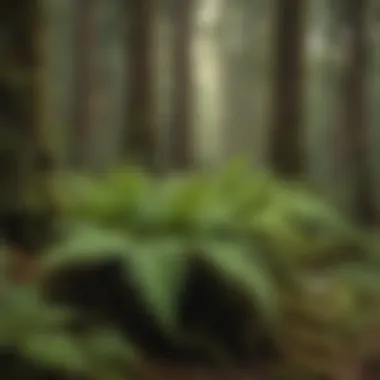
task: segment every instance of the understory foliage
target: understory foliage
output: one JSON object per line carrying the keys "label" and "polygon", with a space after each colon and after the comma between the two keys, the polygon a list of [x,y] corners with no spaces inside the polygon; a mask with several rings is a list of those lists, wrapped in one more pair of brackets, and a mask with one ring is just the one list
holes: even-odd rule
{"label": "understory foliage", "polygon": [[[41,255],[37,279],[31,285],[37,290],[12,290],[6,293],[0,324],[0,341],[14,356],[13,362],[48,373],[46,380],[63,373],[80,378],[107,380],[137,376],[134,369],[143,361],[200,364],[215,367],[236,367],[266,362],[275,363],[279,358],[300,356],[310,371],[325,373],[325,368],[308,353],[308,347],[325,334],[337,336],[338,346],[358,341],[364,328],[377,311],[379,290],[376,240],[327,203],[321,196],[301,184],[281,181],[265,173],[255,173],[241,162],[236,162],[218,173],[199,173],[174,174],[164,178],[157,178],[135,168],[121,168],[97,177],[65,173],[54,178],[53,183],[62,207],[61,236]],[[316,338],[299,331],[300,324],[317,331]],[[25,378],[13,368],[6,380]],[[9,362],[9,355],[4,353],[0,366]]]}
{"label": "understory foliage", "polygon": [[120,338],[116,331],[102,329],[83,332],[79,334],[74,334],[73,328],[78,322],[78,317],[68,310],[48,305],[41,298],[38,293],[29,287],[13,288],[2,301],[2,313],[0,317],[0,340],[1,344],[0,363],[2,378],[9,380],[18,379],[74,379],[108,379],[113,380],[124,379],[128,373],[130,360],[135,360],[135,354],[130,346]]}

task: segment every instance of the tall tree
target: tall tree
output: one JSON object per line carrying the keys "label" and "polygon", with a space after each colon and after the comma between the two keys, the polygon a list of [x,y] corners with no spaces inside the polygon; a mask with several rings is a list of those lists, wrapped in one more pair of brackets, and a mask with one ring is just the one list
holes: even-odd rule
{"label": "tall tree", "polygon": [[91,88],[93,85],[94,64],[93,60],[94,36],[96,35],[94,32],[94,0],[84,0],[77,3],[75,13],[76,17],[75,24],[75,38],[76,42],[75,61],[75,90],[76,104],[74,112],[74,124],[73,137],[71,141],[73,145],[71,163],[75,167],[84,167],[86,159],[85,152],[86,139],[90,131],[91,126],[90,103]]}
{"label": "tall tree", "polygon": [[27,187],[32,179],[39,148],[39,130],[38,126],[39,94],[38,78],[39,52],[38,40],[39,30],[39,9],[37,1],[24,2],[20,0],[15,1],[3,1],[0,5],[0,27],[2,35],[0,73],[0,139],[1,143],[0,154],[2,164],[1,181],[3,185],[1,189],[1,199],[8,208],[20,203]]}
{"label": "tall tree", "polygon": [[59,0],[40,0],[44,21],[42,36],[42,60],[43,64],[42,85],[43,106],[42,111],[42,125],[45,138],[54,153],[58,165],[65,167],[74,156],[72,150],[76,148],[72,140],[72,132],[76,128],[73,111],[77,101],[73,95],[76,91],[74,80],[75,47],[76,43],[75,36],[76,12],[77,0],[68,0],[63,2]]}
{"label": "tall tree", "polygon": [[221,66],[223,73],[224,103],[222,119],[225,126],[223,132],[224,158],[230,158],[236,155],[244,154],[252,158],[255,166],[265,164],[267,123],[268,107],[268,96],[270,88],[271,74],[268,61],[272,44],[267,42],[269,35],[271,23],[270,16],[272,8],[272,2],[260,0],[256,1],[246,0],[236,0],[232,2],[226,2],[222,10],[222,23],[221,27],[223,32],[220,42],[223,55]]}
{"label": "tall tree", "polygon": [[92,154],[96,159],[95,164],[98,169],[103,170],[111,167],[122,160],[124,148],[123,140],[124,126],[124,111],[125,107],[124,98],[124,91],[126,83],[124,79],[125,65],[125,32],[127,27],[123,13],[123,0],[99,0],[97,10],[97,24],[98,36],[97,53],[99,85],[97,91],[98,93],[97,102],[93,108],[98,109],[96,113],[96,127],[93,135]]}
{"label": "tall tree", "polygon": [[303,65],[305,32],[304,28],[306,0],[278,0],[275,4],[275,27],[274,82],[274,88],[272,137],[269,149],[269,157],[274,170],[283,175],[297,176],[303,173],[305,163],[302,138],[303,106]]}
{"label": "tall tree", "polygon": [[[120,65],[113,65],[122,61],[123,46],[117,43],[121,36],[120,30],[124,20],[120,18],[120,2],[116,0],[92,0],[87,2],[87,8],[82,10],[83,25],[82,36],[82,69],[85,69],[84,76],[82,105],[83,109],[82,128],[82,147],[83,163],[87,169],[99,172],[107,170],[120,159],[120,115],[119,111],[117,120],[114,115],[119,110],[117,106],[120,101],[119,90],[112,85],[113,79],[111,73],[116,75]],[[120,54],[115,56],[118,49]],[[120,76],[116,79],[120,81]]]}
{"label": "tall tree", "polygon": [[155,8],[153,0],[126,0],[125,12],[128,25],[127,51],[126,56],[128,70],[127,71],[127,92],[126,121],[126,133],[125,148],[127,157],[133,160],[146,165],[151,168],[155,168],[156,156],[156,130],[154,121],[153,76],[153,67],[152,67],[154,13]]}
{"label": "tall tree", "polygon": [[44,147],[40,127],[40,55],[39,33],[40,29],[40,3],[35,0],[26,2],[22,0],[10,1],[6,0],[0,3],[0,27],[2,35],[0,73],[0,163],[1,167],[0,176],[0,233],[17,249],[23,251],[38,250],[39,245],[44,243],[52,223],[50,219],[51,214],[50,189],[45,180],[51,162]]}
{"label": "tall tree", "polygon": [[363,222],[372,224],[376,219],[375,204],[370,168],[369,153],[369,127],[367,107],[368,101],[368,89],[366,84],[367,80],[369,58],[368,49],[368,34],[366,18],[366,13],[369,4],[369,0],[344,0],[342,3],[345,21],[348,33],[347,44],[346,67],[342,90],[343,100],[343,121],[342,132],[347,146],[345,150],[348,167],[353,173],[355,190],[354,191],[354,214]]}
{"label": "tall tree", "polygon": [[190,167],[192,163],[192,109],[191,105],[193,96],[192,91],[193,82],[191,56],[191,45],[193,25],[193,18],[195,11],[196,1],[192,0],[177,0],[172,3],[173,36],[174,40],[173,45],[173,72],[174,80],[172,102],[172,117],[169,128],[169,165],[175,169],[185,169]]}

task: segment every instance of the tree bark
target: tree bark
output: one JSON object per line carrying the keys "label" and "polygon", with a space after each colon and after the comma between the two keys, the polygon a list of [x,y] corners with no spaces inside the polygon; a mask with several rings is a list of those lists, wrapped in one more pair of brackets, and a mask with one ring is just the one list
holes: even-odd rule
{"label": "tree bark", "polygon": [[76,41],[75,56],[75,91],[76,103],[74,113],[74,127],[72,131],[72,138],[70,139],[72,146],[71,165],[75,168],[84,168],[86,159],[85,156],[85,147],[87,135],[90,133],[91,124],[90,109],[90,103],[91,88],[93,85],[93,38],[94,34],[93,21],[94,0],[84,0],[76,3],[76,18],[75,25],[76,29],[75,36]]}
{"label": "tree bark", "polygon": [[40,5],[39,1],[7,0],[0,3],[0,28],[4,39],[1,44],[0,85],[0,193],[0,232],[7,242],[13,246],[24,251],[38,250],[41,245],[45,243],[50,231],[53,203],[46,178],[50,171],[51,165],[51,159],[42,145],[43,137],[40,128],[40,43],[39,39],[40,23]]}
{"label": "tree bark", "polygon": [[269,158],[274,170],[281,175],[292,176],[298,176],[304,173],[305,163],[304,145],[302,141],[303,103],[303,62],[305,29],[304,31],[306,1],[302,0],[278,0],[275,9],[275,23],[274,88],[272,139],[269,149]]}
{"label": "tree bark", "polygon": [[154,2],[151,0],[127,0],[125,10],[129,29],[127,43],[127,94],[125,151],[129,159],[145,165],[149,168],[154,169],[156,162],[156,130],[154,122],[153,73],[153,59],[152,55],[154,10]]}
{"label": "tree bark", "polygon": [[364,0],[344,0],[344,4],[348,30],[347,61],[347,65],[344,79],[343,80],[343,125],[342,130],[344,139],[347,143],[346,152],[346,159],[348,163],[348,167],[353,173],[355,190],[354,191],[354,215],[362,222],[368,224],[373,224],[376,219],[376,211],[374,194],[372,192],[373,187],[370,169],[369,146],[369,124],[367,108],[368,100],[368,90],[366,82],[368,70],[368,60],[369,56],[368,47],[368,31],[366,25],[366,13],[368,5],[368,1]]}
{"label": "tree bark", "polygon": [[73,156],[72,151],[76,144],[72,140],[72,132],[76,126],[73,111],[77,102],[75,98],[76,90],[74,82],[75,45],[74,30],[77,1],[73,0],[40,0],[45,22],[42,34],[43,49],[42,53],[43,67],[43,78],[42,85],[43,105],[42,114],[43,120],[42,125],[45,138],[54,153],[57,164],[62,168],[66,168]]}
{"label": "tree bark", "polygon": [[169,165],[174,169],[185,169],[190,168],[193,161],[192,153],[192,96],[193,98],[192,89],[193,82],[191,58],[191,45],[193,25],[193,17],[195,9],[195,0],[176,0],[173,4],[172,8],[173,32],[174,39],[173,46],[173,72],[174,80],[172,102],[172,117],[169,128]]}
{"label": "tree bark", "polygon": [[37,41],[39,23],[38,14],[38,3],[34,1],[23,2],[22,0],[11,0],[0,3],[0,28],[4,39],[1,45],[0,84],[0,138],[1,192],[1,203],[8,208],[13,208],[20,204],[25,193],[25,186],[30,185],[37,160],[39,145],[38,114],[39,107],[38,70],[38,57],[39,47]]}

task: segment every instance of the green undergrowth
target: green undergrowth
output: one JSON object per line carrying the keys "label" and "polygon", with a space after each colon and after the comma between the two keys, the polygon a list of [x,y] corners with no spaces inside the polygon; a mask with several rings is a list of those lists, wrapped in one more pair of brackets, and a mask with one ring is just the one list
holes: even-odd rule
{"label": "green undergrowth", "polygon": [[125,379],[133,363],[138,363],[138,356],[133,350],[133,346],[121,338],[117,332],[109,329],[87,329],[80,334],[74,334],[73,326],[79,323],[80,317],[72,311],[47,304],[31,286],[13,287],[1,300],[0,329],[1,355],[0,368],[2,378],[7,380],[42,379],[66,379],[120,380]]}
{"label": "green undergrowth", "polygon": [[330,261],[357,255],[361,257],[367,238],[362,231],[321,197],[300,184],[281,181],[265,173],[254,173],[244,162],[237,161],[218,173],[192,173],[172,175],[164,179],[151,176],[144,172],[135,168],[119,168],[103,176],[93,177],[74,174],[68,174],[57,179],[56,184],[65,214],[68,219],[94,224],[102,228],[144,238],[168,238],[188,240],[215,239],[220,242],[229,241],[243,242],[258,248],[259,243],[274,260],[283,264],[317,266]]}
{"label": "green undergrowth", "polygon": [[[275,334],[282,320],[282,297],[284,292],[301,288],[301,278],[309,277],[333,278],[340,283],[334,303],[339,315],[338,321],[345,321],[348,329],[357,329],[365,320],[368,310],[376,308],[380,287],[377,279],[380,268],[375,240],[315,192],[298,183],[282,181],[266,173],[255,173],[244,162],[237,161],[218,173],[200,173],[174,174],[164,178],[158,178],[136,168],[128,167],[118,168],[107,174],[97,176],[69,173],[57,175],[53,182],[63,212],[62,237],[42,258],[41,277],[65,265],[89,263],[113,256],[128,264],[128,273],[151,311],[163,327],[179,335],[177,308],[178,292],[187,274],[189,258],[198,257],[223,276],[228,283],[232,282],[250,296],[253,303]],[[80,372],[102,364],[88,352],[87,340],[57,331],[47,337],[46,330],[55,331],[40,315],[41,329],[38,325],[18,327],[13,308],[9,308],[8,320],[2,324],[8,332],[17,332],[9,337],[1,330],[0,340],[12,339],[27,357],[34,357],[37,361],[76,369]],[[105,375],[105,371],[114,369],[118,366],[107,361],[103,369],[95,370],[99,380],[117,379],[116,374]],[[322,303],[320,309],[329,315],[329,306]],[[25,303],[25,312],[31,312],[35,306]],[[102,342],[101,337],[95,335],[92,342]],[[113,347],[121,347],[115,343],[109,343]],[[38,313],[43,313],[44,308],[38,308]],[[32,322],[33,317],[24,317]],[[98,343],[104,348],[108,344]]]}

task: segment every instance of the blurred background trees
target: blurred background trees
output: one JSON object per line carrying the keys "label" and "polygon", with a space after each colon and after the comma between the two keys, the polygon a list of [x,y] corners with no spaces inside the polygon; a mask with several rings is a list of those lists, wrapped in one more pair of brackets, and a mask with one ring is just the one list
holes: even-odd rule
{"label": "blurred background trees", "polygon": [[155,171],[217,167],[238,154],[250,158],[253,167],[272,169],[282,175],[306,179],[332,199],[341,207],[367,223],[376,223],[379,200],[376,196],[380,181],[376,168],[378,132],[377,100],[379,96],[377,63],[379,54],[377,45],[379,8],[375,0],[316,0],[283,2],[272,0],[180,0],[121,0],[51,1],[30,2],[24,11],[12,2],[2,7],[3,49],[1,80],[7,90],[2,108],[2,119],[9,119],[12,112],[19,120],[7,121],[28,126],[25,139],[29,141],[38,125],[40,142],[49,147],[60,168],[75,168],[99,172],[125,161],[137,162]]}

